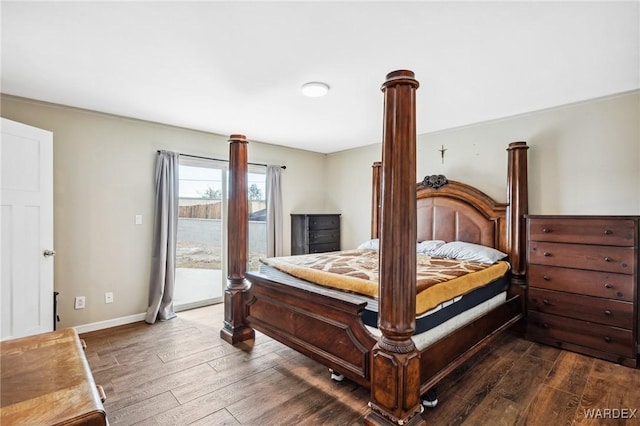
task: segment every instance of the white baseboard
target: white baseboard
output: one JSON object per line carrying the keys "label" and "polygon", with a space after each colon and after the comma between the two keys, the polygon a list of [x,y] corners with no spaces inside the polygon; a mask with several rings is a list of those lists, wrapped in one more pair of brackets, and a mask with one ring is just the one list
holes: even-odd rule
{"label": "white baseboard", "polygon": [[144,321],[146,315],[145,313],[141,313],[123,317],[121,317],[103,321],[87,324],[77,326],[73,327],[77,332],[79,334],[95,331],[118,326],[132,323],[137,322]]}
{"label": "white baseboard", "polygon": [[223,303],[224,301],[223,297],[217,297],[219,298],[214,298],[202,300],[201,301],[193,302],[174,307],[174,312],[178,313],[179,312],[198,308],[208,306],[215,304]]}
{"label": "white baseboard", "polygon": [[[91,332],[136,322],[144,321],[147,313],[141,313],[128,316],[111,319],[107,320],[73,327],[77,332],[79,334]],[[178,312],[193,309],[223,302],[224,298],[213,298],[180,306],[175,309],[175,312]]]}

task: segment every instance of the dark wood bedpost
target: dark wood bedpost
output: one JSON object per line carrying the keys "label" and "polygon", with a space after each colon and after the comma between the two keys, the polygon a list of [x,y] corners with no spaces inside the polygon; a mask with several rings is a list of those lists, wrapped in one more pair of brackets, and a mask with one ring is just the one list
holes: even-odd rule
{"label": "dark wood bedpost", "polygon": [[379,226],[380,204],[380,178],[382,162],[377,161],[372,164],[372,200],[371,205],[372,209],[371,216],[371,239],[379,238]]}
{"label": "dark wood bedpost", "polygon": [[371,352],[371,411],[365,416],[365,425],[426,425],[421,417],[422,407],[420,397],[420,355],[411,337],[415,329],[416,285],[416,190],[416,143],[415,94],[419,84],[410,70],[400,70],[388,74],[382,89],[384,93],[384,134],[382,150],[382,180],[380,226],[379,317],[379,328],[382,334]]}
{"label": "dark wood bedpost", "polygon": [[250,285],[245,279],[247,260],[248,212],[248,195],[247,175],[248,171],[247,150],[248,141],[244,135],[234,134],[230,136],[229,173],[228,228],[228,275],[227,284],[224,294],[224,324],[220,334],[221,338],[230,343],[235,344],[255,337],[255,331],[246,325],[245,295]]}
{"label": "dark wood bedpost", "polygon": [[526,272],[525,249],[526,236],[524,226],[524,215],[528,214],[528,189],[527,150],[529,148],[525,142],[512,142],[507,149],[508,153],[507,198],[508,207],[506,216],[507,220],[507,236],[508,240],[507,244],[509,257],[510,262],[512,266],[512,282],[517,285],[524,285]]}

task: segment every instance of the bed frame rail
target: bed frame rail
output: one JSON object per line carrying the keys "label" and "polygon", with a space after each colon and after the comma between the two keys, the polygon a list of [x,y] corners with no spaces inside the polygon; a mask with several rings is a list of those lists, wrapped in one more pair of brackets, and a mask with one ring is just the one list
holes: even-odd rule
{"label": "bed frame rail", "polygon": [[512,297],[505,303],[441,339],[423,350],[421,357],[421,394],[425,393],[447,375],[460,366],[497,337],[505,330],[509,328],[523,317],[520,305],[520,297],[516,295]]}

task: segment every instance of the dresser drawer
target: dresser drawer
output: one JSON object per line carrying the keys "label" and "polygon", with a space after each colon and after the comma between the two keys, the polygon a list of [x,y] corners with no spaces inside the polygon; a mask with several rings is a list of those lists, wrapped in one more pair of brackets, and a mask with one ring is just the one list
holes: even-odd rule
{"label": "dresser drawer", "polygon": [[603,271],[627,274],[634,274],[634,270],[636,253],[633,247],[598,246],[594,245],[568,244],[534,241],[529,241],[528,259],[530,264],[538,264],[592,270]]}
{"label": "dresser drawer", "polygon": [[634,324],[633,309],[633,303],[608,299],[580,295],[554,291],[531,288],[528,294],[528,308],[535,311],[583,320],[622,328],[633,329]]}
{"label": "dresser drawer", "polygon": [[529,218],[527,233],[529,240],[586,244],[593,244],[623,246],[633,246],[635,242],[635,220],[626,220],[586,219],[536,218]]}
{"label": "dresser drawer", "polygon": [[586,295],[633,302],[633,290],[635,285],[634,276],[630,275],[574,269],[551,266],[530,264],[527,273],[527,280],[530,288],[539,288]]}
{"label": "dresser drawer", "polygon": [[339,216],[333,215],[322,216],[318,215],[319,216],[310,216],[308,220],[309,226],[309,230],[314,230],[335,229],[339,228],[340,223],[339,220]]}
{"label": "dresser drawer", "polygon": [[339,242],[332,242],[334,243],[314,244],[309,244],[309,253],[319,253],[335,251],[339,251],[340,247]]}
{"label": "dresser drawer", "polygon": [[340,238],[339,230],[335,229],[329,230],[309,231],[309,244],[332,243],[339,242]]}
{"label": "dresser drawer", "polygon": [[530,337],[534,338],[538,337],[545,341],[553,341],[556,345],[561,347],[565,342],[635,359],[636,355],[635,341],[631,330],[597,324],[589,322],[532,311],[529,311],[527,332]]}

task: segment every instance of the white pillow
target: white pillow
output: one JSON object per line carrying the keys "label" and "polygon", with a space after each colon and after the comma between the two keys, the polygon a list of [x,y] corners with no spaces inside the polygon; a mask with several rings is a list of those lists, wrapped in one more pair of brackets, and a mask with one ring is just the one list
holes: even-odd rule
{"label": "white pillow", "polygon": [[360,244],[357,248],[358,249],[368,249],[379,250],[379,239],[371,239]]}
{"label": "white pillow", "polygon": [[417,243],[417,253],[425,254],[428,255],[432,255],[432,251],[433,252],[445,244],[445,241],[439,240],[427,240]]}
{"label": "white pillow", "polygon": [[507,257],[507,255],[496,249],[486,246],[459,241],[446,243],[431,253],[431,256],[473,261],[485,263],[494,263],[499,260]]}

